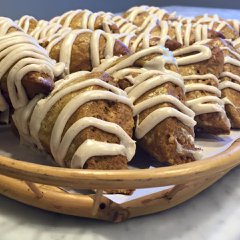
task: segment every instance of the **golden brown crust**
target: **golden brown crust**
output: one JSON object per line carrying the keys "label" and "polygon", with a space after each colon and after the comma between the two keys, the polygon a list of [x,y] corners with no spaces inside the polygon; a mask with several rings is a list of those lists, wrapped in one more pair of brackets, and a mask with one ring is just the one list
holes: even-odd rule
{"label": "golden brown crust", "polygon": [[196,116],[195,119],[197,122],[196,130],[198,131],[202,131],[208,133],[217,135],[220,134],[230,134],[230,129],[228,123],[227,125],[227,121],[228,121],[226,116],[220,113],[214,112],[216,113],[211,113],[203,114]]}
{"label": "golden brown crust", "polygon": [[[230,100],[234,105],[228,105],[230,104],[225,105],[226,112],[228,117],[230,120],[233,129],[234,128],[240,128],[240,109],[239,111],[240,103],[240,93],[237,91],[233,89],[229,88],[224,88],[226,89],[222,89],[222,98],[226,98]],[[231,52],[232,51],[236,51],[234,47],[228,42],[224,40],[219,39],[215,39],[215,40],[212,44],[218,47],[225,47],[229,48],[231,51],[229,51],[228,49],[224,49],[223,52],[224,57],[228,56],[234,59],[238,60],[236,56]],[[227,63],[223,65],[223,72],[227,72],[240,76],[240,67]],[[239,84],[239,82],[229,77],[220,77],[220,82],[228,81],[234,83]]]}
{"label": "golden brown crust", "polygon": [[[107,24],[109,28],[112,33],[119,33],[119,29],[116,24],[112,21],[105,21],[104,18],[103,14],[97,17],[94,26],[94,30],[101,29],[99,30],[104,30],[104,24]],[[84,11],[82,11],[74,17],[70,23],[69,27],[73,29],[81,29],[82,27],[83,15],[85,14]],[[65,23],[66,17],[62,19],[60,23],[61,24],[63,25]]]}
{"label": "golden brown crust", "polygon": [[[24,88],[29,99],[31,99],[37,95],[39,94],[43,94],[47,95],[48,94],[53,90],[54,86],[54,81],[47,75],[43,73],[35,72],[30,72],[25,75],[21,81]],[[7,79],[8,73],[7,72],[2,78],[0,82],[0,87],[3,94],[6,99],[11,106],[11,104],[8,92]]]}
{"label": "golden brown crust", "polygon": [[30,34],[37,26],[38,22],[36,19],[30,19],[29,24],[28,32],[26,33]]}
{"label": "golden brown crust", "polygon": [[222,96],[223,98],[226,97],[234,104],[234,106],[229,104],[225,105],[225,107],[226,111],[231,123],[232,128],[240,128],[240,92],[233,89],[227,88],[222,90]]}
{"label": "golden brown crust", "polygon": [[142,148],[149,153],[154,157],[161,162],[172,165],[181,164],[189,162],[196,160],[195,159],[191,152],[183,151],[177,151],[177,144],[180,144],[184,149],[189,150],[195,151],[196,149],[193,144],[187,136],[194,135],[190,129],[175,118],[168,118],[160,123],[149,132],[144,138],[140,139],[138,143],[139,143]]}
{"label": "golden brown crust", "polygon": [[[146,18],[150,16],[150,13],[146,12],[148,11],[144,11],[140,13],[139,13],[132,22],[135,25],[139,27],[141,27],[143,23],[146,19]],[[175,20],[171,17],[170,19],[170,15],[167,13],[166,12],[161,20],[165,20],[166,21],[170,20],[172,21]],[[125,18],[127,18],[131,13],[131,11],[128,12],[128,11],[123,14],[124,19]],[[155,21],[158,22],[158,20],[157,16],[154,15],[153,20],[157,20]]]}
{"label": "golden brown crust", "polygon": [[[135,17],[134,21],[132,21],[133,24],[139,27],[140,27],[145,20],[149,15],[147,12],[143,12],[139,14]],[[132,12],[128,11],[130,12],[125,12],[123,15],[124,18],[127,18],[130,14]]]}
{"label": "golden brown crust", "polygon": [[[194,134],[193,130],[186,126],[175,118],[167,118],[156,126],[142,138],[138,140],[138,143],[150,154],[158,160],[165,163],[170,164],[177,164],[194,161],[195,159],[191,151],[196,151],[193,140]],[[169,82],[168,82],[147,92],[140,97],[135,104],[137,104],[147,99],[160,95],[164,94],[171,95],[184,102],[184,94],[181,88]],[[145,110],[139,114],[139,124],[151,113],[159,108],[168,107],[176,108],[175,106],[169,103],[163,103],[152,107]]]}
{"label": "golden brown crust", "polygon": [[[74,42],[71,53],[70,72],[71,73],[76,72],[82,70],[89,71],[93,70],[92,69],[90,50],[90,42],[92,34],[92,33],[87,32],[79,35]],[[114,50],[113,52],[114,56],[118,56],[125,55],[130,53],[129,49],[123,43],[118,40],[116,40],[114,46]],[[51,58],[59,62],[60,54],[61,47],[63,40],[61,40],[55,45],[54,45],[49,54]],[[105,37],[101,36],[99,42],[100,50],[99,55],[100,59],[104,59],[104,53],[106,45],[106,41]],[[42,46],[46,47],[50,43],[45,42]]]}
{"label": "golden brown crust", "polygon": [[[210,48],[212,52],[212,56],[210,59],[200,62],[183,66],[179,66],[179,72],[182,76],[197,75],[203,75],[211,73],[217,77],[223,72],[224,64],[224,56],[223,52],[218,45],[218,41],[223,41],[218,39],[214,39],[207,44]],[[225,114],[217,113],[207,113],[196,116],[195,119],[197,123],[196,129],[200,129],[202,131],[214,134],[229,134],[230,132],[228,120]],[[209,93],[205,91],[193,91],[186,93],[186,101],[198,98],[204,96],[216,96],[212,93]],[[216,87],[218,87],[217,83],[212,79],[194,79],[192,80],[187,80],[186,84],[196,83],[200,83]]]}
{"label": "golden brown crust", "polygon": [[29,98],[31,99],[36,96],[36,95],[41,93],[46,95],[50,93],[53,90],[54,86],[54,82],[47,74],[36,72],[29,72],[23,77],[22,81],[23,87],[24,87]]}
{"label": "golden brown crust", "polygon": [[[96,101],[91,101],[81,106],[70,118],[64,130],[65,133],[69,127],[80,118],[87,117],[93,117],[115,123],[121,126],[131,137],[134,123],[133,121],[132,110],[127,105],[120,103],[103,100],[98,100]],[[42,123],[39,135],[42,144],[48,153],[50,151],[49,147],[50,145],[49,138],[55,122],[62,108],[75,96],[83,92],[91,90],[107,90],[98,86],[90,86],[92,87],[85,88],[67,95],[54,105],[48,113]],[[119,139],[114,135],[103,131],[94,127],[88,127],[78,134],[73,141],[67,153],[65,160],[65,164],[69,167],[73,154],[84,141],[88,139],[94,139],[100,141],[114,143],[119,143]],[[125,156],[105,157],[100,157],[96,156],[88,160],[84,168],[99,169],[127,169],[127,161]],[[79,78],[79,81],[83,81],[92,78],[98,77],[110,83],[113,82],[109,75],[100,73],[91,73]]]}
{"label": "golden brown crust", "polygon": [[[210,59],[196,63],[178,67],[179,72],[182,76],[195,75],[200,74],[198,75],[203,75],[211,73],[217,77],[222,73],[224,64],[224,57],[223,52],[219,47],[211,46],[212,45],[209,46],[212,52],[212,56]],[[211,44],[212,40],[210,43]]]}

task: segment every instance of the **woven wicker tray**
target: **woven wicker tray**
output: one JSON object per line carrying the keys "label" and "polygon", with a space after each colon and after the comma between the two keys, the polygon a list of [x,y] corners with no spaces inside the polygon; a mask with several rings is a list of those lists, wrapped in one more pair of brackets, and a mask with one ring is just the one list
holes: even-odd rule
{"label": "woven wicker tray", "polygon": [[[210,158],[195,162],[176,166],[146,169],[135,169],[118,171],[86,170],[67,169],[43,165],[16,160],[4,156],[0,156],[0,193],[8,197],[29,205],[50,211],[71,215],[105,220],[115,222],[120,222],[134,217],[159,212],[171,208],[191,198],[205,189],[214,183],[235,167],[240,164],[240,139],[232,144],[229,148],[220,154]],[[132,189],[157,187],[174,185],[171,188],[140,197],[136,199],[119,204],[111,200],[104,195],[102,189],[117,189],[121,188]],[[73,189],[96,189],[96,194],[79,194],[67,192],[58,187],[63,187]]]}

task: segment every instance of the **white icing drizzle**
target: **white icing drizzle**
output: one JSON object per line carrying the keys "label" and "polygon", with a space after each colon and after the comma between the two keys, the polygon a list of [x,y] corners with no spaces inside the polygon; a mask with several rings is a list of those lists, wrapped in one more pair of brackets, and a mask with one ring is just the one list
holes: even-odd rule
{"label": "white icing drizzle", "polygon": [[220,78],[227,77],[231,78],[232,79],[237,81],[237,83],[238,81],[240,85],[240,76],[237,75],[230,72],[223,72],[220,74]]}
{"label": "white icing drizzle", "polygon": [[[134,116],[138,116],[143,111],[158,104],[165,103],[170,103],[174,105],[177,109],[172,108],[168,107],[164,107],[156,110],[143,120],[141,124],[137,121],[136,129],[135,134],[138,139],[143,137],[152,129],[158,124],[163,121],[167,118],[172,117],[176,117],[185,124],[192,127],[197,123],[193,120],[194,114],[192,111],[176,98],[170,95],[159,95],[143,101],[137,104],[134,104]],[[172,74],[155,70],[139,69],[139,75],[135,77],[132,77],[132,73],[137,73],[136,69],[132,68],[123,69],[115,73],[113,76],[122,79],[131,76],[133,85],[125,89],[133,103],[143,95],[147,92],[152,89],[160,86],[168,82],[170,82],[179,87],[184,91],[184,84],[182,79],[174,74]]]}
{"label": "white icing drizzle", "polygon": [[240,85],[236,83],[234,83],[230,81],[226,81],[228,80],[221,82],[219,85],[219,89],[222,90],[226,88],[230,88],[235,90],[239,92],[240,92]]}
{"label": "white icing drizzle", "polygon": [[61,35],[65,33],[65,32],[67,33],[71,31],[71,30],[72,29],[63,27],[59,24],[55,23],[49,24],[47,21],[46,24],[47,25],[41,24],[41,21],[39,21],[37,27],[32,31],[30,35],[34,37],[35,39],[39,40],[44,39],[55,34],[59,34]]}
{"label": "white icing drizzle", "polygon": [[19,20],[18,22],[17,20],[17,25],[22,28],[25,33],[29,33],[30,23],[32,21],[38,22],[37,21],[33,16],[25,15],[26,16],[22,16]]}
{"label": "white icing drizzle", "polygon": [[[111,85],[99,79],[91,79],[78,82],[79,77],[83,76],[87,72],[78,72],[70,75],[59,83],[56,90],[52,92],[50,96],[45,99],[40,100],[34,108],[34,111],[30,106],[27,108],[31,109],[32,114],[30,118],[29,129],[26,133],[30,133],[35,142],[39,148],[42,148],[38,135],[41,127],[42,122],[50,110],[60,99],[69,94],[91,86],[100,86],[107,90],[94,90],[82,92],[71,99],[63,108],[58,116],[53,128],[51,135],[50,144],[51,152],[55,160],[60,166],[64,166],[64,159],[73,140],[82,130],[88,127],[93,126],[106,132],[116,135],[120,139],[120,144],[103,143],[89,139],[80,146],[74,154],[71,164],[72,167],[83,167],[86,161],[93,156],[102,156],[125,155],[130,162],[135,152],[135,143],[124,131],[121,127],[114,123],[107,122],[93,117],[87,117],[77,120],[63,135],[63,132],[68,121],[77,109],[89,101],[102,100],[108,100],[125,104],[132,108],[132,102],[127,97],[126,93],[118,88]],[[27,114],[20,113],[20,118],[26,120],[30,116]],[[19,125],[20,129],[24,129],[25,128]]]}
{"label": "white icing drizzle", "polygon": [[[226,88],[230,88],[240,92],[240,77],[237,75],[233,73],[228,71],[225,71],[220,74],[220,79],[226,77],[227,77],[233,80],[237,81],[237,83],[229,81],[230,80],[225,80],[219,83],[219,89],[222,90]],[[232,54],[237,58],[236,59],[227,55],[224,58],[224,64],[230,64],[235,66],[240,67],[240,54],[239,54],[231,48],[225,46],[220,48],[223,50],[226,50]]]}
{"label": "white icing drizzle", "polygon": [[137,74],[137,75],[146,71],[146,69],[140,68],[125,68],[123,69],[122,69],[112,74],[112,76],[115,80],[122,79],[127,77],[128,81],[129,79],[131,83],[134,83],[132,82],[136,80],[133,80],[133,76],[132,76],[133,74]]}
{"label": "white icing drizzle", "polygon": [[[135,18],[140,14],[142,13],[146,13],[150,14],[151,17],[156,16],[159,21],[163,20],[163,19],[168,12],[164,9],[162,9],[155,7],[151,7],[145,5],[139,6],[138,6],[130,8],[126,13],[128,13],[128,16],[125,18],[132,22],[134,22]],[[168,20],[174,19],[176,13],[174,12],[170,14],[169,13]]]}
{"label": "white icing drizzle", "polygon": [[238,35],[239,37],[240,29],[240,21],[236,19],[231,19],[233,20],[227,20],[228,22],[234,29]]}
{"label": "white icing drizzle", "polygon": [[197,83],[190,83],[192,84],[188,84],[184,87],[186,87],[186,93],[194,91],[206,91],[216,95],[219,97],[221,97],[221,91],[217,88],[213,86],[205,85],[207,84]]}
{"label": "white icing drizzle", "polygon": [[217,83],[215,84],[219,84],[219,80],[215,75],[211,74],[206,74],[204,75],[195,75],[183,76],[184,81],[189,80],[198,79],[200,80],[209,79],[213,80]]}
{"label": "white icing drizzle", "polygon": [[133,102],[133,103],[146,92],[161,85],[165,83],[170,82],[184,89],[184,84],[182,80],[172,75],[168,74],[160,75],[161,74],[156,75],[156,71],[149,71],[147,72],[142,74],[134,79],[134,85],[124,90],[128,93],[128,95]]}
{"label": "white icing drizzle", "polygon": [[[29,34],[37,40],[41,40],[55,35],[56,34],[63,34],[66,32],[70,32],[72,28],[64,27],[60,24],[43,20],[37,21],[34,17],[26,15],[27,16],[23,16],[18,22],[18,26],[22,28],[24,32],[28,33]],[[30,32],[29,27],[30,29],[30,22],[31,20],[35,20],[36,22],[36,27]]]}
{"label": "white icing drizzle", "polygon": [[[186,105],[194,111],[196,115],[204,114],[207,113],[218,112],[225,115],[224,108],[224,102],[220,99],[221,95],[221,92],[218,87],[219,85],[219,79],[215,75],[211,74],[206,74],[204,75],[193,75],[183,76],[185,84],[186,92],[187,93],[194,91],[205,91],[211,94],[214,94],[214,96],[206,96],[198,97],[194,99],[186,101]],[[179,66],[182,66],[200,62],[211,58],[212,54],[210,48],[201,44],[207,44],[210,40],[204,40],[199,42],[198,42],[193,45],[189,47],[185,47],[179,50],[174,51],[174,56],[178,57],[177,62]],[[189,81],[194,80],[205,80],[210,79],[216,83],[216,86],[213,86],[202,83],[196,82],[198,83],[189,83]],[[181,55],[192,53],[193,52],[201,52],[193,55],[185,56],[181,57]],[[197,46],[197,48],[194,47]]]}
{"label": "white icing drizzle", "polygon": [[[136,131],[136,137],[141,138],[159,123],[169,117],[176,117],[185,124],[189,126],[194,126],[195,124],[193,119],[194,113],[181,102],[176,98],[170,95],[159,95],[139,103],[134,106],[134,115],[137,115],[148,108],[149,108],[161,103],[170,103],[176,106],[180,110],[173,109],[166,107],[158,109],[151,113],[148,117],[144,119],[140,125],[137,122]],[[140,75],[135,78],[135,82],[133,86],[126,89],[131,100],[134,102],[140,97],[148,91],[165,83],[170,82],[181,87],[184,91],[184,85],[182,79],[170,74],[165,74],[160,72],[154,71],[148,71]]]}
{"label": "white icing drizzle", "polygon": [[[178,74],[168,71],[164,67],[166,62],[171,61],[169,60],[167,61],[163,58],[170,57],[169,53],[165,51],[162,51],[162,56],[157,57],[159,62],[162,57],[161,63],[161,67],[162,71],[155,70],[151,70],[143,68],[135,69],[137,68],[132,67],[133,63],[139,58],[155,52],[153,47],[148,49],[129,57],[131,59],[124,59],[113,67],[108,69],[109,65],[105,64],[104,66],[104,70],[112,74],[112,75],[116,80],[123,79],[128,79],[132,84],[132,86],[125,89],[129,97],[135,105],[133,109],[134,114],[137,118],[135,133],[136,138],[141,139],[158,124],[166,119],[171,117],[176,118],[184,124],[192,128],[194,127],[196,123],[193,118],[194,118],[194,112],[187,107],[180,101],[175,97],[166,94],[153,97],[136,104],[136,100],[150,90],[169,82],[181,88],[183,92],[185,91],[183,79]],[[176,107],[176,109],[173,107],[166,107],[160,108],[156,110],[151,113],[139,124],[139,114],[145,110],[149,108],[163,103],[170,103]],[[99,67],[103,70],[103,67],[101,66]],[[153,66],[155,64],[148,64],[151,65]]]}
{"label": "white icing drizzle", "polygon": [[144,21],[140,27],[139,27],[137,32],[139,33],[140,32],[145,32],[150,33],[155,27],[159,25],[159,21],[155,15],[149,15]]}
{"label": "white icing drizzle", "polygon": [[[78,36],[85,33],[90,33],[91,35],[90,46],[90,51],[91,61],[92,67],[96,67],[101,64],[100,63],[100,37],[103,36],[106,40],[106,42],[104,54],[104,58],[109,58],[113,57],[114,53],[114,47],[116,39],[115,38],[112,34],[106,33],[105,32],[101,30],[97,30],[93,31],[89,29],[83,29],[79,30],[73,30],[70,32],[66,32],[65,34],[59,35],[61,34],[54,35],[54,37],[47,38],[44,40],[49,42],[48,47],[47,45],[46,50],[50,53],[53,47],[61,41],[62,41],[62,43],[60,47],[60,57],[59,61],[64,63],[66,64],[65,73],[65,74],[69,74],[70,72],[70,66],[71,62],[72,50],[74,43]],[[81,61],[81,59],[78,60]]]}
{"label": "white icing drizzle", "polygon": [[[139,50],[145,49],[150,47],[150,42],[152,38],[150,33],[148,32],[143,32],[138,35],[132,34],[123,34],[115,35],[117,39],[118,39],[124,43],[125,45],[129,47],[132,53],[134,53],[138,51]],[[166,36],[156,37],[152,37],[154,38],[158,38],[158,44],[154,46],[165,46],[167,40],[170,39],[169,36],[164,35]]]}
{"label": "white icing drizzle", "polygon": [[[192,24],[190,20],[185,24],[181,21],[173,21],[175,22],[168,21],[164,21],[163,18],[166,13],[165,10],[160,9],[158,13],[158,8],[151,7],[145,6],[135,7],[127,11],[128,14],[127,19],[132,22],[134,22],[134,20],[140,13],[148,12],[150,15],[145,18],[143,22],[139,28],[137,32],[140,33],[150,34],[154,28],[159,28],[160,31],[159,36],[162,39],[169,35],[170,27],[174,28],[176,40],[182,44],[186,46],[190,46],[190,39],[193,34],[196,42],[197,41],[203,40],[208,38],[208,26],[200,24]],[[169,18],[174,19],[176,15],[172,14]],[[156,15],[153,14],[155,11]],[[156,33],[153,34],[156,35]],[[160,19],[160,24],[159,22]]]}
{"label": "white icing drizzle", "polygon": [[72,125],[68,130],[64,136],[59,147],[59,151],[58,154],[61,162],[63,162],[60,156],[65,156],[69,147],[71,143],[71,139],[76,137],[79,132],[90,126],[92,126],[112,134],[117,135],[120,140],[120,144],[116,144],[96,141],[94,140],[86,140],[78,149],[74,155],[71,164],[72,167],[76,168],[80,167],[82,168],[87,160],[92,157],[95,156],[123,155],[127,157],[128,161],[132,159],[135,153],[135,143],[122,128],[118,125],[114,123],[108,122],[98,119],[91,117],[86,117],[79,120]]}
{"label": "white icing drizzle", "polygon": [[[135,134],[138,139],[142,138],[145,135],[153,128],[158,124],[167,118],[171,117],[175,117],[183,123],[183,124],[192,128],[196,125],[196,122],[190,117],[185,114],[184,114],[173,108],[169,107],[163,107],[165,108],[160,108],[155,111],[151,113],[142,121],[140,125],[139,124],[137,120],[137,127],[135,131]],[[149,122],[151,122],[151,125],[149,125]]]}
{"label": "white icing drizzle", "polygon": [[79,10],[70,11],[65,13],[61,16],[53,18],[50,22],[53,22],[61,24],[61,21],[64,28],[65,27],[70,27],[71,24],[74,19],[77,15],[82,14],[82,18],[81,22],[78,22],[78,28],[83,29],[88,29],[95,30],[95,24],[97,20],[98,16],[102,18],[102,30],[104,30],[106,32],[112,32],[112,31],[109,26],[113,25],[114,23],[111,18],[111,14],[107,13],[101,12],[94,13],[88,10],[77,9]]}
{"label": "white icing drizzle", "polygon": [[152,54],[157,53],[161,54],[161,56],[153,58],[152,60],[146,62],[144,66],[144,68],[160,70],[163,70],[166,63],[175,64],[176,64],[175,60],[172,55],[172,54],[169,50],[165,48],[160,46],[155,46],[157,47],[152,47],[142,50],[131,55],[130,55],[118,63],[111,67],[110,67],[114,61],[116,59],[111,59],[107,62],[105,62],[97,67],[92,71],[105,71],[109,73],[110,74],[112,74],[116,72],[121,69],[126,68],[133,65],[137,60],[145,56],[151,55]]}
{"label": "white icing drizzle", "polygon": [[34,39],[22,32],[14,32],[0,38],[0,79],[8,72],[7,81],[8,93],[12,104],[15,109],[19,108],[27,104],[28,100],[24,89],[21,83],[22,78],[29,72],[38,72],[48,74],[53,80],[54,76],[58,76],[62,73],[64,66],[63,64],[58,64],[56,65],[55,61],[51,60],[48,55],[46,51],[41,47],[38,44]]}
{"label": "white icing drizzle", "polygon": [[239,50],[240,46],[240,37],[236,39],[237,40],[232,41],[234,47],[237,47]]}
{"label": "white icing drizzle", "polygon": [[0,37],[6,35],[8,33],[9,29],[13,27],[14,28],[18,30],[19,31],[21,31],[15,22],[14,22],[9,18],[4,17],[0,17]]}
{"label": "white icing drizzle", "polygon": [[170,15],[168,16],[168,20],[171,20],[175,19],[176,16],[176,12],[174,12],[170,13],[170,14],[164,9],[159,9],[161,8],[150,6],[152,7],[148,7],[148,12],[151,14],[155,14],[161,22],[161,19],[162,21],[164,17],[167,13],[168,14]]}
{"label": "white icing drizzle", "polygon": [[[212,54],[211,49],[207,46],[206,46],[199,44],[194,44],[194,45],[187,47],[186,47],[173,51],[173,54],[176,59],[178,65],[186,65],[195,63],[203,61],[208,59],[211,58]],[[190,53],[194,53],[194,54],[186,56],[180,57],[182,55],[188,54]],[[199,53],[196,53],[197,52]]]}
{"label": "white icing drizzle", "polygon": [[113,16],[112,20],[115,22],[119,29],[119,32],[122,33],[128,34],[135,33],[137,31],[138,27],[130,22],[124,18],[120,16]]}
{"label": "white icing drizzle", "polygon": [[188,100],[186,103],[187,106],[195,112],[196,116],[202,114],[215,112],[219,112],[224,113],[224,103],[219,97],[213,96],[204,96],[196,99]]}
{"label": "white icing drizzle", "polygon": [[163,38],[169,35],[170,29],[171,28],[173,28],[175,33],[175,37],[177,41],[186,46],[190,46],[190,39],[193,34],[196,42],[197,41],[204,40],[208,38],[208,30],[207,26],[203,25],[199,25],[201,24],[195,26],[190,23],[184,24],[181,23],[183,22],[173,22],[161,21],[160,24],[156,23],[155,26],[153,26],[145,31],[143,32],[147,33],[151,33],[152,29],[155,27],[159,27],[160,29],[160,35],[159,33],[160,38]]}
{"label": "white icing drizzle", "polygon": [[40,94],[40,95],[35,96],[27,105],[14,111],[14,113],[12,116],[12,118],[16,127],[18,130],[20,137],[20,142],[22,143],[29,144],[33,142],[34,142],[34,140],[30,135],[29,126],[29,122],[34,109],[38,101],[43,98],[43,95]]}
{"label": "white icing drizzle", "polygon": [[[228,24],[229,23],[225,20],[222,20],[217,14],[211,15],[205,14],[197,20],[197,22],[195,18],[188,18],[187,23],[189,23],[193,22],[194,24],[194,26],[198,26],[199,24],[204,25],[209,29],[213,29],[213,30],[221,32]],[[184,20],[186,20],[185,18]]]}

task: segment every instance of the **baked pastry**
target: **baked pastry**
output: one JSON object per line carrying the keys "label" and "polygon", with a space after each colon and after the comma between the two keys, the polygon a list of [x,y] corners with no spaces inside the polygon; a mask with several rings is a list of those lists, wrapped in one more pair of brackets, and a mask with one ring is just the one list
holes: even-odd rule
{"label": "baked pastry", "polygon": [[26,16],[22,16],[17,23],[20,28],[26,33],[27,33],[33,37],[37,40],[41,40],[51,36],[55,34],[63,34],[71,31],[71,28],[65,27],[64,28],[61,24],[55,23],[51,23],[47,21],[43,20],[38,21],[38,20],[31,16],[25,15]]}
{"label": "baked pastry", "polygon": [[237,22],[233,20],[234,21],[228,21],[222,18],[221,18],[217,15],[212,15],[204,14],[204,15],[193,17],[195,18],[184,18],[181,20],[179,20],[183,23],[188,24],[193,24],[193,26],[200,24],[205,25],[210,29],[222,33],[225,38],[228,39],[236,39],[239,35],[239,27],[238,25],[238,30],[236,31],[237,26],[236,25]]}
{"label": "baked pastry", "polygon": [[5,36],[0,37],[0,92],[1,90],[0,101],[1,111],[9,111],[11,109],[17,109],[26,105],[31,98],[40,93],[47,94],[54,88],[54,78],[62,74],[64,67],[64,63],[56,64],[53,60],[49,58],[48,53],[31,37],[18,29],[15,24],[10,25],[11,21],[8,19],[1,19],[3,24],[0,27],[0,32],[6,32]]}
{"label": "baked pastry", "polygon": [[62,16],[58,16],[49,21],[51,22],[58,23],[64,26],[65,27],[69,27],[73,29],[84,29],[97,30],[99,29],[109,33],[119,33],[119,29],[115,23],[112,19],[112,14],[103,12],[98,12],[94,13],[88,10],[87,10],[77,9],[79,10],[70,11],[63,14]]}
{"label": "baked pastry", "polygon": [[119,15],[115,16],[113,16],[112,19],[115,23],[119,29],[119,33],[131,34],[136,32],[138,28],[137,26],[126,19]]}
{"label": "baked pastry", "polygon": [[17,25],[17,24],[13,22],[10,18],[4,17],[0,17],[0,37],[6,35],[8,33],[14,32],[17,31],[21,31],[21,30]]}
{"label": "baked pastry", "polygon": [[25,107],[14,112],[13,119],[22,139],[29,142],[34,143],[41,149],[51,154],[58,165],[64,167],[92,169],[127,169],[127,162],[131,160],[135,153],[135,143],[131,138],[133,126],[133,118],[132,103],[125,92],[115,86],[110,75],[103,73],[99,73],[77,72],[68,76],[64,79],[57,82],[54,91],[46,98],[42,100],[40,95],[36,97]]}
{"label": "baked pastry", "polygon": [[196,160],[198,150],[194,145],[194,126],[196,123],[194,120],[194,114],[189,108],[184,105],[184,83],[180,75],[167,69],[173,69],[177,70],[174,59],[170,52],[162,47],[153,47],[140,51],[134,54],[117,59],[107,60],[93,71],[103,70],[113,76],[123,90],[124,88],[129,97],[134,102],[134,114],[136,122],[135,135],[138,144],[158,160],[166,164],[179,164],[189,162]]}
{"label": "baked pastry", "polygon": [[240,72],[240,55],[233,46],[231,41],[227,41],[218,39],[213,42],[214,46],[218,47],[223,51],[224,59],[224,64],[222,73],[220,75],[220,81],[219,88],[222,93],[222,97],[226,105],[225,104],[227,114],[231,122],[232,128],[240,128]]}
{"label": "baked pastry", "polygon": [[149,69],[163,71],[166,67],[166,69],[177,72],[177,67],[175,59],[172,54],[173,53],[164,47],[159,45],[160,46],[151,47],[141,50],[133,54],[129,54],[121,57],[115,57],[102,60],[102,62],[99,66],[95,67],[92,71],[94,72],[105,71],[111,75],[115,72],[116,72],[120,69],[128,68],[129,66],[133,67]]}
{"label": "baked pastry", "polygon": [[157,22],[162,21],[162,20],[169,21],[176,20],[175,12],[171,13],[168,13],[165,9],[161,9],[157,7],[152,7],[144,5],[140,6],[133,7],[124,12],[122,16],[134,24],[139,27],[146,25],[148,25],[150,21],[154,18],[155,18]]}
{"label": "baked pastry", "polygon": [[112,34],[106,33],[100,30],[93,31],[88,29],[83,29],[79,30],[73,30],[69,33],[67,32],[63,34],[56,34],[42,41],[41,45],[44,46],[49,53],[50,57],[58,62],[62,62],[66,64],[65,74],[67,74],[83,70],[91,71],[93,67],[97,67],[100,64],[102,59],[109,58],[113,56],[119,56],[129,54],[129,49],[125,45],[115,38]]}
{"label": "baked pastry", "polygon": [[171,40],[169,36],[161,37],[156,37],[158,36],[152,37],[151,38],[151,34],[143,32],[143,33],[137,35],[135,34],[122,34],[116,35],[117,39],[118,39],[126,45],[131,51],[133,53],[138,51],[144,49],[151,47],[160,45],[165,47],[172,51],[177,49],[181,47],[182,46],[179,42],[175,40]]}
{"label": "baked pastry", "polygon": [[223,52],[219,47],[215,45],[216,42],[221,40],[215,39],[195,43],[194,45],[188,47],[184,47],[173,52],[178,64],[179,72],[183,77],[186,88],[186,105],[190,107],[196,114],[195,120],[198,122],[196,128],[204,132],[215,134],[230,134],[230,123],[226,115],[224,107],[224,103],[221,99],[221,91],[219,90],[220,86],[218,77],[222,74],[224,62],[224,57]]}
{"label": "baked pastry", "polygon": [[238,38],[233,41],[232,42],[233,47],[239,52],[240,52],[240,37]]}
{"label": "baked pastry", "polygon": [[186,46],[192,45],[194,43],[201,40],[210,39],[218,37],[223,37],[223,35],[213,30],[207,29],[209,28],[205,25],[198,24],[196,25],[192,25],[191,23],[183,24],[181,22],[173,21],[175,22],[170,22],[162,21],[161,23],[154,26],[155,27],[151,26],[152,27],[147,30],[151,32],[151,36],[156,36],[163,37],[167,35],[169,35],[170,39],[174,39],[183,45]]}
{"label": "baked pastry", "polygon": [[209,39],[217,37],[224,37],[222,34],[217,32],[213,30],[208,29],[207,25],[196,24],[194,25],[190,23],[183,24],[182,22],[174,21],[164,21],[164,20],[160,22],[155,18],[157,17],[153,15],[149,21],[149,22],[145,23],[140,27],[138,29],[135,33],[139,38],[143,36],[144,35],[150,35],[150,37],[155,37],[160,38],[163,43],[168,39],[174,40],[180,43],[185,46],[188,46],[196,42],[196,41],[200,41],[205,39]]}

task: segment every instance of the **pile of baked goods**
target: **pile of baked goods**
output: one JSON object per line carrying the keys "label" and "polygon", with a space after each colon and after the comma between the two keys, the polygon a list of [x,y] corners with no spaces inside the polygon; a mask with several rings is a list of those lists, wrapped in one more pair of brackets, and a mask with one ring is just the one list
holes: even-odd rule
{"label": "pile of baked goods", "polygon": [[58,165],[64,167],[91,169],[127,169],[129,161],[133,158],[138,147],[142,148],[157,160],[168,165],[180,164],[198,160],[201,150],[195,144],[195,132],[204,132],[216,135],[230,133],[231,128],[240,129],[240,22],[236,20],[225,20],[216,15],[206,15],[189,18],[183,17],[156,7],[141,6],[131,8],[121,15],[117,15],[107,12],[94,13],[88,10],[76,10],[67,12],[48,21],[38,20],[31,16],[24,16],[16,22],[4,17],[0,18],[0,118],[1,124],[11,123],[18,131],[21,141],[49,153]]}

